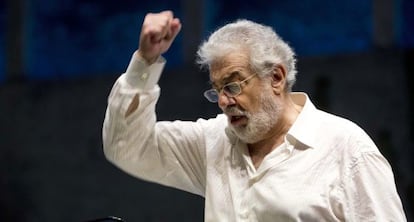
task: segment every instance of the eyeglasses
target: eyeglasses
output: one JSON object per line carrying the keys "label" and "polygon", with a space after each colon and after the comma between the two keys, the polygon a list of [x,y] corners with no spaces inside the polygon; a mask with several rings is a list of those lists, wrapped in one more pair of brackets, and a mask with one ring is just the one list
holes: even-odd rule
{"label": "eyeglasses", "polygon": [[219,94],[223,91],[226,96],[232,98],[238,96],[242,91],[241,84],[249,80],[258,74],[252,74],[245,79],[239,82],[231,82],[225,85],[220,89],[210,89],[204,92],[204,95],[208,101],[214,103],[218,102]]}

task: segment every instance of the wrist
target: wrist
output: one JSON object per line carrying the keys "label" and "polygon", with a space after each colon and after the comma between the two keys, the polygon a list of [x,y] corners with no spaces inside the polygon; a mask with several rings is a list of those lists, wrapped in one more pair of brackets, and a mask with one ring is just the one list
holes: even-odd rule
{"label": "wrist", "polygon": [[140,59],[144,61],[149,65],[150,65],[156,62],[159,56],[156,56],[152,57],[146,56],[138,49],[135,54],[136,54],[136,56]]}

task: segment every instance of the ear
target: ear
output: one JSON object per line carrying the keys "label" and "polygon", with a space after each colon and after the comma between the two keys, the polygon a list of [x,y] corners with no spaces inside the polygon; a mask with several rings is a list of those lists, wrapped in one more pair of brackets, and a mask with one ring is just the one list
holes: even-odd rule
{"label": "ear", "polygon": [[276,65],[273,70],[271,76],[272,86],[273,90],[276,95],[280,95],[281,93],[285,91],[286,84],[286,68],[282,65]]}

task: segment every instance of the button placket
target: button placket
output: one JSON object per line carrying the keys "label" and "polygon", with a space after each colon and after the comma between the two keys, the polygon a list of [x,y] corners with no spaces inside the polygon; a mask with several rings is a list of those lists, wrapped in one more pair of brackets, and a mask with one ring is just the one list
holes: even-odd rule
{"label": "button placket", "polygon": [[240,205],[240,216],[241,220],[245,221],[249,221],[250,213],[250,200],[251,202],[250,195],[250,191],[251,191],[250,187],[251,187],[250,183],[249,183],[244,191],[245,192],[241,192],[240,197],[241,198]]}

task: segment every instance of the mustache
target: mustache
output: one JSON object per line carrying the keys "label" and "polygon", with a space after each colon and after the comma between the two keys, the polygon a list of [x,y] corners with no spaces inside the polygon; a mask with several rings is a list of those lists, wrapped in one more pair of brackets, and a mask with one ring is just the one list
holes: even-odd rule
{"label": "mustache", "polygon": [[229,106],[231,107],[227,107],[224,109],[224,113],[229,116],[242,115],[248,115],[248,113],[239,108],[235,106]]}

